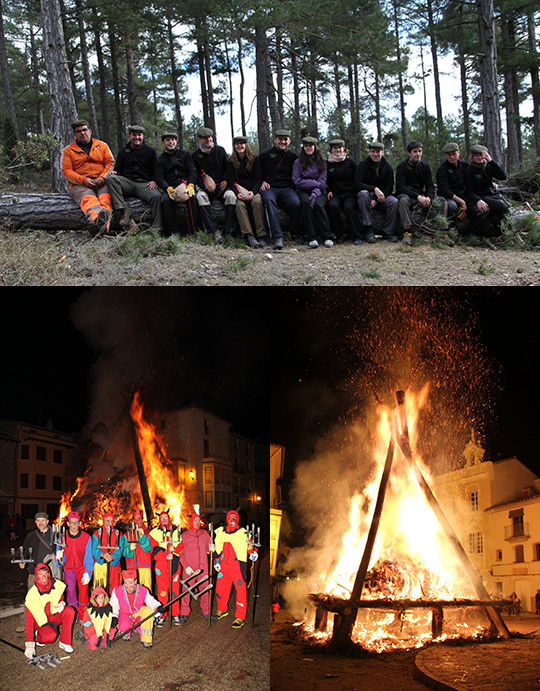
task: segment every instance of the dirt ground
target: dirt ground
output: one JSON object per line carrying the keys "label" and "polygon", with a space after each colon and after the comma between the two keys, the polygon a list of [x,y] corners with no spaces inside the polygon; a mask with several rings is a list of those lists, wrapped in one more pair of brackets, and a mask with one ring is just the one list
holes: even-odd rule
{"label": "dirt ground", "polygon": [[42,286],[47,285],[173,285],[221,286],[386,285],[479,286],[540,285],[540,253],[524,251],[457,246],[441,249],[426,241],[418,245],[406,246],[401,243],[390,244],[379,241],[375,244],[356,247],[349,243],[331,248],[310,249],[287,242],[283,251],[253,250],[231,246],[206,245],[189,239],[182,242],[178,255],[160,251],[157,256],[144,256],[140,253],[126,252],[119,237],[92,238],[87,231],[61,231],[57,232],[0,230],[0,285]]}
{"label": "dirt ground", "polygon": [[284,691],[310,689],[320,690],[337,689],[341,691],[386,691],[390,689],[409,691],[426,691],[428,687],[417,678],[418,667],[443,684],[435,688],[471,691],[527,691],[540,688],[540,666],[540,618],[529,615],[506,618],[509,630],[533,635],[533,638],[511,638],[509,641],[461,646],[457,647],[448,643],[430,646],[420,651],[402,651],[380,654],[368,654],[360,652],[353,654],[336,653],[326,646],[308,644],[293,625],[293,619],[282,609],[274,622],[270,624],[271,650],[271,691]]}
{"label": "dirt ground", "polygon": [[[218,691],[233,688],[242,691],[266,691],[270,688],[269,671],[269,575],[268,558],[263,556],[260,566],[260,580],[255,625],[252,629],[250,612],[243,628],[237,631],[231,628],[234,612],[234,595],[231,599],[228,617],[213,624],[210,628],[201,615],[199,604],[192,601],[192,612],[186,625],[155,629],[153,649],[143,649],[137,635],[129,643],[119,639],[109,650],[89,651],[76,639],[73,644],[74,652],[69,656],[59,650],[57,643],[37,649],[40,653],[51,652],[67,658],[55,668],[40,669],[27,665],[23,653],[0,643],[0,689],[7,691],[24,691],[35,688],[45,691],[94,691],[104,689],[108,691],[176,691]],[[20,614],[6,616],[15,605],[20,605],[25,593],[25,576],[17,566],[9,564],[9,544],[4,541],[0,546],[0,567],[4,576],[0,588],[0,637],[24,649],[25,636],[15,632],[20,620]]]}

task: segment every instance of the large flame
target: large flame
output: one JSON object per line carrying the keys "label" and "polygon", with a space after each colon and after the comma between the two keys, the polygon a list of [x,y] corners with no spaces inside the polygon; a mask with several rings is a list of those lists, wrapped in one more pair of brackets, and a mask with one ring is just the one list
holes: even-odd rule
{"label": "large flame", "polygon": [[[410,465],[396,444],[392,468],[378,530],[361,599],[420,600],[450,600],[456,598],[475,598],[473,586],[463,575],[463,569],[421,488]],[[349,527],[342,538],[337,562],[323,583],[322,591],[331,596],[348,599],[351,594],[373,516],[379,487],[390,439],[395,432],[398,420],[395,411],[381,404],[373,453],[373,470],[363,490],[350,498]],[[399,647],[418,647],[431,639],[431,612],[427,610],[409,610],[400,615],[388,611],[361,609],[352,637],[366,648],[378,651]],[[412,449],[415,445],[418,416],[427,399],[429,388],[426,384],[420,392],[408,394],[406,400],[406,414]],[[415,460],[429,483],[432,477],[429,468],[417,456]],[[464,624],[457,621],[453,631],[463,633]]]}
{"label": "large flame", "polygon": [[[84,475],[78,478],[75,491],[65,493],[62,497],[58,521],[62,522],[72,509],[81,511],[84,526],[100,524],[104,511],[109,511],[115,514],[117,523],[130,523],[135,509],[145,510],[140,488],[138,476],[133,462],[123,463],[121,470],[114,470],[113,452],[106,450],[90,463]],[[190,527],[187,515],[189,511],[185,497],[184,487],[179,484],[173,465],[163,451],[164,445],[154,426],[145,420],[139,392],[136,392],[130,408],[130,413],[134,426],[149,493],[153,515],[146,517],[151,524],[161,511],[168,511],[172,522],[183,527]],[[130,462],[133,454],[131,448],[119,445]],[[103,477],[105,468],[108,477]]]}

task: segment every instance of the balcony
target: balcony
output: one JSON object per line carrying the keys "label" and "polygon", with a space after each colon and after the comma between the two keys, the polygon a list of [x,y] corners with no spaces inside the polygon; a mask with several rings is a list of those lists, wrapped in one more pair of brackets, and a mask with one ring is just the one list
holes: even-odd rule
{"label": "balcony", "polygon": [[504,527],[505,535],[504,540],[510,542],[524,542],[530,538],[529,523],[525,523],[521,524],[516,524],[508,525]]}

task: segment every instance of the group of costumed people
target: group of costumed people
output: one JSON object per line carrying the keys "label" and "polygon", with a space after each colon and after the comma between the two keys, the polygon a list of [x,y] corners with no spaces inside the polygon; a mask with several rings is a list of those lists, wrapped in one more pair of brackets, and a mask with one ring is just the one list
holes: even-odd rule
{"label": "group of costumed people", "polygon": [[[236,589],[236,610],[232,627],[239,630],[244,624],[247,608],[247,559],[258,560],[257,546],[247,530],[239,526],[239,513],[233,510],[227,513],[225,527],[216,528],[213,544],[209,532],[202,529],[200,516],[195,513],[189,516],[189,529],[184,531],[172,524],[168,512],[159,513],[159,524],[152,529],[146,527],[141,509],[133,513],[132,529],[124,532],[115,527],[113,513],[103,513],[102,525],[91,535],[81,528],[81,515],[74,510],[68,514],[66,531],[61,534],[61,545],[56,541],[46,513],[36,513],[36,529],[27,535],[23,547],[24,558],[35,557],[34,562],[28,561],[19,564],[22,569],[27,562],[30,570],[24,615],[25,655],[30,659],[36,655],[36,647],[55,642],[58,637],[60,650],[72,653],[74,622],[79,621],[82,629],[74,635],[89,649],[109,648],[117,634],[128,641],[136,631],[144,648],[152,648],[153,626],[164,627],[169,608],[174,625],[186,624],[191,611],[190,594],[199,592],[202,617],[216,621],[228,615],[229,600],[232,588]],[[217,612],[214,616],[210,611],[208,555],[213,555],[214,568],[217,573],[215,588]],[[152,564],[154,568],[156,597],[152,593]],[[123,557],[125,568],[120,565]]]}

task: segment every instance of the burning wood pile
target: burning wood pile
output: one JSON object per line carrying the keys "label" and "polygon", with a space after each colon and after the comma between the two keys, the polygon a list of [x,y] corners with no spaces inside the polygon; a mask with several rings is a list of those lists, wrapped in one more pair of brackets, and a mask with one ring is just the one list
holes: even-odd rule
{"label": "burning wood pile", "polygon": [[84,475],[77,479],[76,491],[64,493],[58,520],[60,524],[71,510],[79,510],[83,519],[83,527],[99,524],[104,511],[115,513],[117,523],[128,525],[131,521],[135,509],[143,509],[149,524],[162,511],[168,511],[172,522],[184,528],[189,527],[188,510],[183,487],[179,482],[172,464],[163,451],[164,445],[154,426],[144,419],[140,394],[136,393],[126,414],[122,416],[116,433],[110,445],[90,461]]}
{"label": "burning wood pile", "polygon": [[[406,398],[403,391],[397,391],[397,410],[384,409],[377,436],[388,443],[383,467],[378,468],[368,487],[351,502],[350,529],[343,539],[339,561],[326,581],[324,593],[310,593],[309,600],[316,608],[314,622],[307,627],[319,636],[329,636],[328,612],[333,613],[332,641],[339,643],[358,642],[368,649],[380,651],[400,647],[419,647],[430,640],[451,637],[480,635],[488,623],[492,635],[507,638],[510,634],[496,607],[509,603],[492,600],[431,489],[426,477],[429,472],[414,455],[410,445],[408,420],[416,418],[423,396]],[[464,617],[469,608],[473,609],[474,617]],[[358,567],[358,557],[363,541],[362,558]]]}

